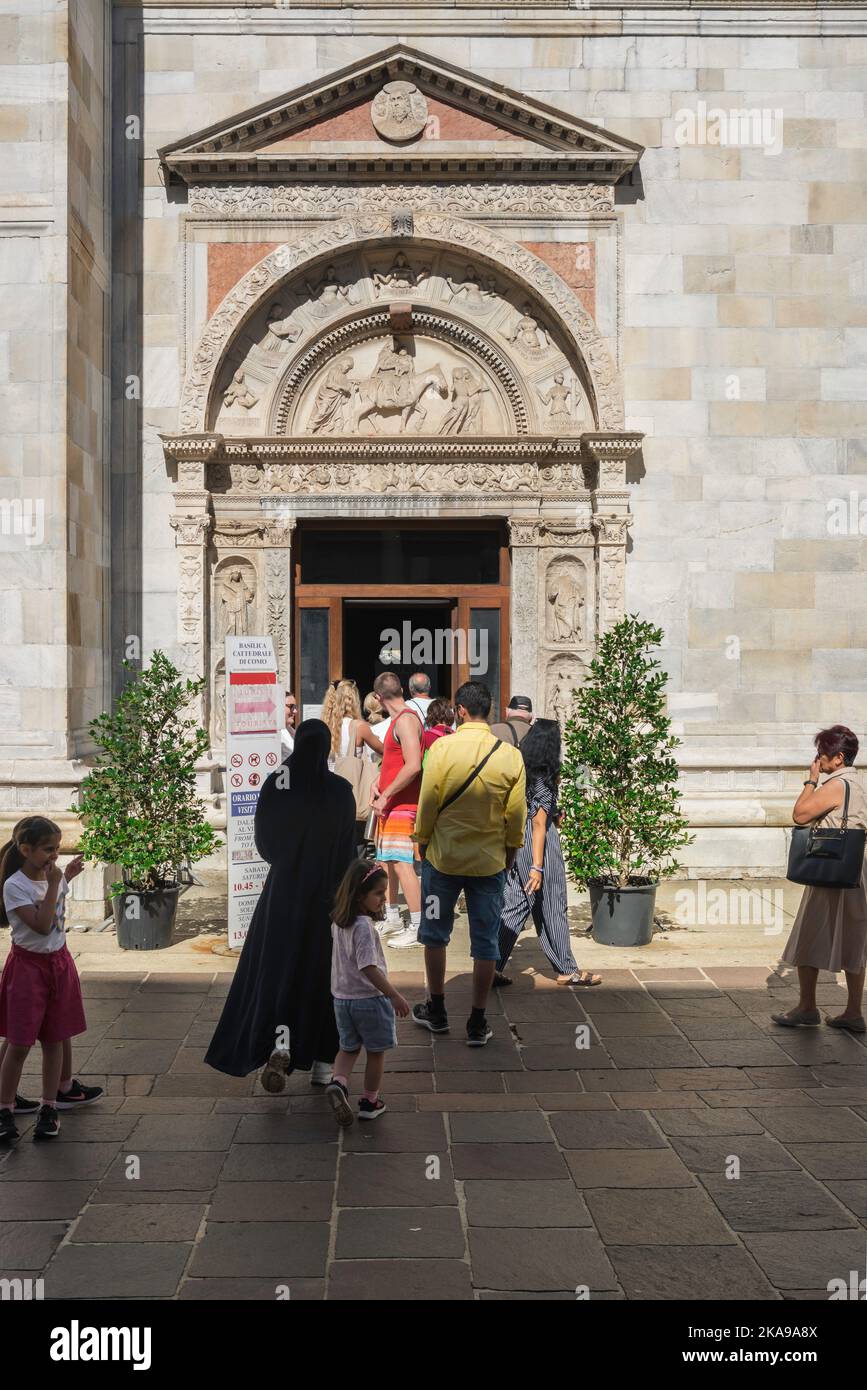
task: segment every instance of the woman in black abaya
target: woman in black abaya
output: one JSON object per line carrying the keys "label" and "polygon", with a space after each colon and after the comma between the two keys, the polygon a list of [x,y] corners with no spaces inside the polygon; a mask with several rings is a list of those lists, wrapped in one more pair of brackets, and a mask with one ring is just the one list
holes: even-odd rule
{"label": "woman in black abaya", "polygon": [[[253,916],[226,1002],[204,1061],[228,1075],[245,1076],[264,1066],[275,1049],[287,1050],[283,1029],[288,1031],[289,1070],[308,1070],[316,1063],[332,1063],[339,1048],[330,987],[331,947],[331,907],[336,887],[354,857],[356,814],[354,794],[348,782],[327,770],[332,735],[322,720],[304,720],[296,732],[293,755],[265,781],[257,805],[254,830],[257,852],[271,867]],[[312,1081],[328,1081],[329,1075],[313,1074]]]}

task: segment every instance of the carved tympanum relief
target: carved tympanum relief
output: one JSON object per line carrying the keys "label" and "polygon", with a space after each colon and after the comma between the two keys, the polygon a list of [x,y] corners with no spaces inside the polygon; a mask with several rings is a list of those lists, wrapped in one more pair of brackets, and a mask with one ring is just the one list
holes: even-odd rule
{"label": "carved tympanum relief", "polygon": [[289,433],[364,435],[417,433],[478,435],[482,433],[503,434],[513,433],[512,418],[499,386],[480,364],[446,344],[417,337],[397,338],[389,336],[362,343],[319,371],[302,391],[290,422]]}
{"label": "carved tympanum relief", "polygon": [[[534,433],[573,436],[594,425],[594,418],[583,379],[584,368],[541,309],[527,299],[526,290],[493,273],[478,261],[407,243],[376,250],[350,251],[316,270],[300,272],[272,298],[267,296],[232,344],[221,367],[210,427],[231,436],[276,433],[327,435],[371,435],[408,430],[413,433],[459,435]],[[412,331],[397,339],[376,329],[392,305],[411,305]],[[283,404],[287,381],[296,382],[288,412]],[[506,403],[502,381],[507,375],[515,384]]]}

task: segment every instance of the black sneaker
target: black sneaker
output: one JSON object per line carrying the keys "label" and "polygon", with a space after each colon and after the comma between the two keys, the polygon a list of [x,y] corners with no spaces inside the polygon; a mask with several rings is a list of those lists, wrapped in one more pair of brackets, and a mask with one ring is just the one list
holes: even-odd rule
{"label": "black sneaker", "polygon": [[375,1103],[370,1101],[366,1098],[362,1097],[359,1101],[358,1106],[358,1116],[359,1120],[374,1120],[386,1111],[387,1107],[379,1097]]}
{"label": "black sneaker", "polygon": [[20,1095],[16,1094],[14,1105],[14,1112],[17,1114],[27,1114],[36,1113],[40,1107],[40,1102],[27,1099]]}
{"label": "black sneaker", "polygon": [[436,1011],[430,999],[423,1003],[414,1005],[412,1009],[412,1017],[414,1022],[436,1034],[444,1034],[449,1032],[448,1016],[445,1010]]}
{"label": "black sneaker", "polygon": [[350,1127],[354,1121],[354,1115],[349,1101],[347,1088],[339,1081],[333,1079],[326,1087],[325,1092],[333,1111],[338,1124],[342,1127]]}
{"label": "black sneaker", "polygon": [[484,1046],[493,1035],[492,1029],[488,1025],[486,1017],[483,1016],[479,1022],[475,1022],[471,1019],[468,1021],[466,1029],[467,1039],[468,1046]]}
{"label": "black sneaker", "polygon": [[52,1139],[58,1137],[60,1126],[59,1118],[55,1107],[47,1105],[41,1105],[33,1133],[33,1141]]}
{"label": "black sneaker", "polygon": [[104,1094],[103,1088],[96,1086],[92,1087],[84,1086],[78,1079],[73,1079],[69,1090],[65,1092],[58,1091],[55,1106],[59,1110],[80,1108],[98,1101]]}
{"label": "black sneaker", "polygon": [[11,1142],[20,1138],[20,1134],[15,1123],[13,1111],[8,1107],[0,1110],[0,1141],[7,1142]]}

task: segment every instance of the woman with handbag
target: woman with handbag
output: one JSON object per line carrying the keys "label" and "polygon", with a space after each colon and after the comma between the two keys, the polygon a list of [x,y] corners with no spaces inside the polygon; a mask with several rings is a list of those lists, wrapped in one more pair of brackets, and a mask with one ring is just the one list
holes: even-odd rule
{"label": "woman with handbag", "polygon": [[[863,854],[864,832],[867,828],[867,797],[853,766],[859,745],[856,735],[840,724],[815,735],[817,753],[792,812],[796,827],[812,827],[808,836],[794,834],[788,877],[807,884],[781,961],[797,968],[800,988],[799,1004],[787,1013],[772,1015],[773,1022],[783,1027],[816,1026],[822,1021],[815,1001],[819,971],[845,972],[849,999],[842,1015],[826,1018],[827,1025],[858,1034],[867,1031],[861,1008],[867,958],[867,867]],[[846,835],[853,837],[848,850],[854,850],[860,862],[845,878]],[[835,886],[854,879],[855,887]],[[820,773],[827,779],[819,786]]]}

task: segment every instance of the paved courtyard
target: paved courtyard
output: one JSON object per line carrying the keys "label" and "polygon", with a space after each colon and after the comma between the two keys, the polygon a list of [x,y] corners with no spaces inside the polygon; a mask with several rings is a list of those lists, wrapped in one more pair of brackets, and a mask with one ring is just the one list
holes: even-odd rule
{"label": "paved courtyard", "polygon": [[[774,949],[753,942],[752,964],[683,964],[727,955],[701,940],[606,954],[582,941],[578,959],[605,974],[603,987],[574,994],[546,980],[535,939],[524,935],[513,957],[515,984],[492,1001],[493,1042],[473,1050],[462,1042],[470,979],[463,971],[447,985],[453,1035],[436,1040],[406,1021],[386,1076],[387,1116],[339,1135],[325,1098],[297,1074],[282,1097],[266,1097],[255,1078],[224,1078],[201,1062],[231,979],[229,961],[209,953],[119,954],[108,937],[71,937],[82,974],[91,1030],[77,1050],[75,1073],[108,1089],[103,1104],[63,1118],[63,1137],[55,1147],[29,1143],[30,1118],[22,1118],[19,1146],[0,1157],[0,1264],[5,1275],[44,1276],[46,1298],[251,1299],[573,1299],[583,1285],[592,1299],[826,1299],[828,1280],[863,1271],[867,1222],[867,1048],[862,1040],[824,1028],[790,1033],[774,1028],[767,1015],[795,998],[790,981],[773,973]],[[423,997],[420,953],[410,952],[393,977],[412,1002]],[[821,1007],[838,1010],[843,993],[832,980],[820,986]],[[39,1093],[33,1056],[24,1090]]]}

